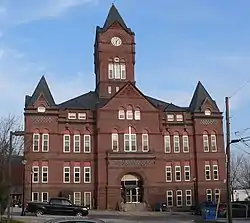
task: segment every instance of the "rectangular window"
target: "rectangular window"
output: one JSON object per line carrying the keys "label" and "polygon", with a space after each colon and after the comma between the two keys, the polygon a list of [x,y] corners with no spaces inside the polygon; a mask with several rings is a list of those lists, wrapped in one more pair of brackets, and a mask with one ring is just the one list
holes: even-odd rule
{"label": "rectangular window", "polygon": [[79,135],[74,135],[74,152],[76,153],[80,153],[80,140],[81,136]]}
{"label": "rectangular window", "polygon": [[144,152],[148,152],[149,151],[149,147],[148,134],[142,134],[142,151]]}
{"label": "rectangular window", "polygon": [[76,119],[77,115],[76,117],[76,113],[68,113],[68,119]]}
{"label": "rectangular window", "polygon": [[119,86],[115,86],[117,87],[115,89],[117,93],[119,90]]}
{"label": "rectangular window", "polygon": [[81,192],[74,192],[74,204],[77,205],[82,205],[81,202]]}
{"label": "rectangular window", "polygon": [[126,65],[125,64],[121,64],[121,79],[126,79]]}
{"label": "rectangular window", "polygon": [[210,189],[206,189],[206,198],[208,202],[212,202],[212,190]]}
{"label": "rectangular window", "polygon": [[109,79],[113,79],[114,77],[114,68],[113,63],[110,63],[108,66],[108,75]]}
{"label": "rectangular window", "polygon": [[124,151],[129,152],[130,150],[130,139],[129,134],[124,134]]}
{"label": "rectangular window", "polygon": [[185,181],[190,181],[190,166],[184,166],[184,169]]}
{"label": "rectangular window", "polygon": [[32,169],[32,182],[35,183],[39,183],[39,166],[33,166]]}
{"label": "rectangular window", "polygon": [[39,152],[39,146],[40,142],[39,144],[40,140],[39,141],[40,137],[40,134],[36,133],[34,134],[33,135],[33,152]]}
{"label": "rectangular window", "polygon": [[63,170],[63,183],[70,183],[70,167],[64,167]]}
{"label": "rectangular window", "polygon": [[183,151],[184,153],[188,153],[189,151],[189,140],[188,135],[184,135],[183,138]]}
{"label": "rectangular window", "polygon": [[220,189],[216,189],[214,190],[214,194],[215,198],[214,196],[215,202],[218,202],[220,199]]}
{"label": "rectangular window", "polygon": [[180,151],[180,143],[179,136],[175,135],[174,138],[174,151],[175,153],[179,153]]}
{"label": "rectangular window", "polygon": [[217,152],[217,144],[216,135],[214,134],[212,135],[211,136],[211,151],[213,152]]}
{"label": "rectangular window", "polygon": [[181,167],[179,166],[175,166],[175,181],[181,181]]}
{"label": "rectangular window", "polygon": [[207,180],[211,180],[211,174],[210,169],[210,165],[205,165],[205,179]]}
{"label": "rectangular window", "polygon": [[173,191],[172,190],[168,190],[167,192],[166,190],[167,201],[167,205],[168,207],[172,207],[173,205]]}
{"label": "rectangular window", "polygon": [[80,170],[82,168],[78,167],[74,167],[74,183],[80,183],[80,175],[81,177]]}
{"label": "rectangular window", "polygon": [[84,167],[84,183],[91,183],[91,167]]}
{"label": "rectangular window", "polygon": [[39,202],[39,192],[32,192],[32,202]]}
{"label": "rectangular window", "polygon": [[171,151],[171,145],[170,136],[169,135],[165,135],[164,138],[164,143],[165,153],[170,153]]}
{"label": "rectangular window", "polygon": [[117,152],[119,149],[118,145],[119,147],[119,135],[117,133],[113,133],[112,136],[112,150],[113,152]]}
{"label": "rectangular window", "polygon": [[176,121],[179,122],[183,122],[183,115],[181,114],[177,114],[176,117]]}
{"label": "rectangular window", "polygon": [[48,202],[49,198],[48,200],[48,192],[42,192],[41,195],[42,198],[42,202]]}
{"label": "rectangular window", "polygon": [[174,121],[174,115],[172,114],[167,114],[167,121],[172,122]]}
{"label": "rectangular window", "polygon": [[69,153],[70,151],[70,135],[66,134],[68,135],[64,135],[63,138],[63,152],[65,153]]}
{"label": "rectangular window", "polygon": [[136,134],[124,134],[124,151],[127,152],[133,152],[137,151],[137,145],[136,138]]}
{"label": "rectangular window", "polygon": [[213,179],[215,180],[219,180],[219,176],[218,165],[213,165]]}
{"label": "rectangular window", "polygon": [[86,120],[86,115],[87,117],[86,113],[78,113],[78,119],[81,120]]}
{"label": "rectangular window", "polygon": [[182,190],[177,190],[176,193],[176,203],[177,207],[179,207],[183,205],[182,198]]}
{"label": "rectangular window", "polygon": [[209,144],[208,135],[203,135],[203,144],[204,152],[209,152]]}
{"label": "rectangular window", "polygon": [[115,63],[114,66],[115,75],[115,79],[120,79],[121,78],[121,74],[120,65],[119,63]]}
{"label": "rectangular window", "polygon": [[42,166],[42,183],[48,183],[48,166]]}
{"label": "rectangular window", "polygon": [[186,206],[192,206],[192,194],[191,190],[187,190],[185,191],[186,195]]}
{"label": "rectangular window", "polygon": [[112,92],[112,87],[110,86],[109,85],[107,91],[108,89],[108,94],[111,94]]}
{"label": "rectangular window", "polygon": [[84,206],[89,207],[91,210],[92,204],[92,199],[91,192],[84,192]]}
{"label": "rectangular window", "polygon": [[91,151],[91,136],[89,135],[84,135],[84,153],[90,153]]}
{"label": "rectangular window", "polygon": [[42,152],[48,152],[49,150],[49,134],[42,134]]}
{"label": "rectangular window", "polygon": [[167,166],[165,167],[166,175],[166,182],[172,182],[172,167],[171,166]]}

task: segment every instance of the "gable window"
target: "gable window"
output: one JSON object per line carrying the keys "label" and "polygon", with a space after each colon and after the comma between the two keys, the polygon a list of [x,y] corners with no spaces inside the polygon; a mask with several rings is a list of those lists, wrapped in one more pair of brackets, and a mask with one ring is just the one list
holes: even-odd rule
{"label": "gable window", "polygon": [[40,106],[37,108],[37,112],[39,113],[43,113],[47,110],[46,109],[44,106]]}
{"label": "gable window", "polygon": [[76,119],[76,113],[68,113],[68,119]]}
{"label": "gable window", "polygon": [[63,152],[65,153],[69,153],[70,151],[70,135],[69,134],[65,134],[63,137]]}
{"label": "gable window", "polygon": [[133,111],[132,106],[127,106],[126,117],[128,120],[132,120],[133,118]]}
{"label": "gable window", "polygon": [[111,86],[108,86],[108,94],[111,94],[112,93],[112,89]]}
{"label": "gable window", "polygon": [[172,122],[174,121],[174,114],[167,114],[167,121]]}
{"label": "gable window", "polygon": [[175,181],[181,181],[181,167],[179,166],[175,166]]}
{"label": "gable window", "polygon": [[164,145],[165,153],[170,153],[171,151],[171,146],[170,135],[165,135],[164,138]]}
{"label": "gable window", "polygon": [[125,112],[124,108],[120,108],[118,114],[118,119],[123,120],[121,119],[125,119]]}
{"label": "gable window", "polygon": [[203,135],[203,146],[204,152],[209,152],[209,140],[208,135],[209,134],[205,133]]}
{"label": "gable window", "polygon": [[89,135],[84,135],[84,152],[86,153],[90,153],[91,151],[91,136]]}
{"label": "gable window", "polygon": [[47,133],[43,134],[42,135],[42,152],[48,152],[49,150],[49,134]]}
{"label": "gable window", "polygon": [[39,183],[39,166],[33,166],[32,169],[32,183]]}
{"label": "gable window", "polygon": [[172,167],[171,166],[167,166],[165,167],[166,175],[166,182],[172,182]]}
{"label": "gable window", "polygon": [[175,134],[177,135],[174,135],[174,153],[179,153],[180,151],[180,142],[179,135]]}
{"label": "gable window", "polygon": [[70,167],[64,167],[63,170],[63,183],[70,183]]}
{"label": "gable window", "polygon": [[74,152],[76,153],[80,153],[80,138],[81,138],[79,134],[75,134],[77,135],[74,135]]}
{"label": "gable window", "polygon": [[211,151],[213,152],[217,152],[217,144],[216,135],[217,134],[213,133],[211,135]]}
{"label": "gable window", "polygon": [[135,117],[134,116],[135,120],[140,120],[141,118],[140,110],[141,109],[137,108],[136,107],[134,115]]}
{"label": "gable window", "polygon": [[131,126],[129,126],[129,129],[128,134],[124,134],[124,151],[127,152],[133,152],[137,151],[137,147],[136,134],[132,132],[133,130]]}
{"label": "gable window", "polygon": [[211,180],[211,176],[210,165],[205,165],[205,179],[207,180]]}
{"label": "gable window", "polygon": [[181,114],[177,114],[176,117],[176,121],[179,122],[183,122],[183,115]]}
{"label": "gable window", "polygon": [[189,138],[187,134],[186,134],[182,136],[183,142],[183,151],[184,153],[188,153],[189,151]]}
{"label": "gable window", "polygon": [[205,109],[205,115],[210,116],[211,114],[211,110],[209,109]]}
{"label": "gable window", "polygon": [[117,152],[119,150],[119,146],[118,148],[119,144],[119,137],[118,133],[112,133],[112,150],[113,152]]}
{"label": "gable window", "polygon": [[40,134],[38,133],[34,133],[33,136],[33,152],[39,152],[39,146],[40,138]]}
{"label": "gable window", "polygon": [[148,152],[149,150],[149,142],[148,135],[149,134],[145,133],[143,134],[142,135],[142,151],[144,152]]}
{"label": "gable window", "polygon": [[81,120],[86,120],[87,115],[85,114],[87,113],[78,113],[78,119]]}
{"label": "gable window", "polygon": [[48,183],[48,166],[43,166],[42,169],[42,183]]}

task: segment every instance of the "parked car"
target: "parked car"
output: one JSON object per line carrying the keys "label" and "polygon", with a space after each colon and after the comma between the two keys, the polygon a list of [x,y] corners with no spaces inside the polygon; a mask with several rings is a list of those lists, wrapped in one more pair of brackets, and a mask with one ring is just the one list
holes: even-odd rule
{"label": "parked car", "polygon": [[[243,218],[250,217],[250,204],[246,202],[233,202],[232,205],[232,217],[235,218]],[[224,213],[225,214],[221,217],[227,217],[227,209]]]}
{"label": "parked car", "polygon": [[80,217],[82,218],[76,217],[67,217],[65,218],[57,218],[46,221],[45,223],[105,223],[104,221],[97,219],[88,218]]}
{"label": "parked car", "polygon": [[25,212],[33,213],[37,216],[44,215],[42,214],[55,215],[74,216],[87,216],[89,212],[87,207],[83,206],[74,205],[71,201],[65,198],[51,198],[48,203],[44,202],[28,202]]}

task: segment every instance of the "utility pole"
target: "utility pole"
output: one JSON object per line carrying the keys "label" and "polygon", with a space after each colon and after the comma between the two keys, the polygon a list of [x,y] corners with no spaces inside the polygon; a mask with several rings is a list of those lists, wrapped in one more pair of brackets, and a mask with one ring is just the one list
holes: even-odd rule
{"label": "utility pole", "polygon": [[12,153],[12,141],[13,133],[14,132],[10,131],[9,144],[9,152],[7,153],[8,155],[8,198],[7,202],[8,200],[7,207],[7,222],[10,223],[10,214],[11,216],[10,211],[11,213],[10,208],[12,199],[11,198],[12,195],[11,190],[11,169]]}
{"label": "utility pole", "polygon": [[231,195],[231,185],[230,168],[230,146],[231,142],[230,137],[230,123],[229,106],[229,97],[227,97],[225,98],[226,112],[226,162],[227,176],[226,181],[227,203],[227,208],[228,212],[227,213],[228,223],[232,223],[232,212]]}

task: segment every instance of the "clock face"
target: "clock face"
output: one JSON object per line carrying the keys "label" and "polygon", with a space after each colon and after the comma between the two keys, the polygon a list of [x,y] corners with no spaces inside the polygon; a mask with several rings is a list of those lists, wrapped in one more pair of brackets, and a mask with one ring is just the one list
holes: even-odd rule
{"label": "clock face", "polygon": [[111,40],[111,44],[115,46],[120,46],[122,44],[122,40],[118,37],[113,37]]}

